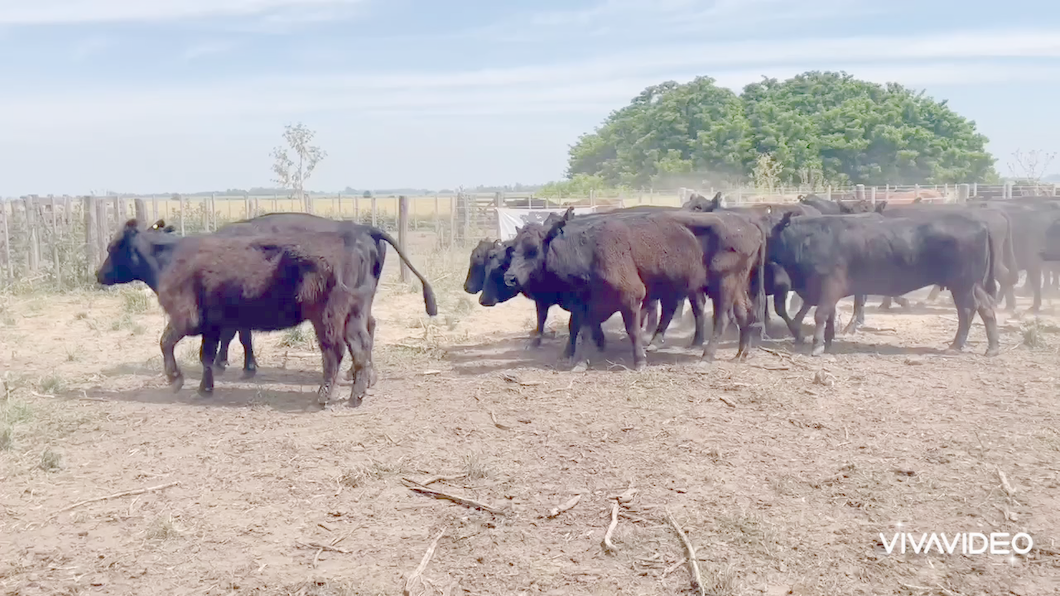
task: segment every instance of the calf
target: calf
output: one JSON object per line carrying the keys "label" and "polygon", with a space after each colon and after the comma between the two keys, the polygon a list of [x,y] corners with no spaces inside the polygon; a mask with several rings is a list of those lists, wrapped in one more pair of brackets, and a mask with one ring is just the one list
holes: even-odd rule
{"label": "calf", "polygon": [[[371,300],[370,263],[354,250],[358,235],[352,231],[241,237],[197,236],[181,238],[151,230],[140,230],[135,220],[129,220],[109,248],[105,266],[116,276],[137,276],[157,290],[159,302],[169,318],[160,342],[166,376],[176,391],[183,385],[183,377],[173,353],[177,342],[187,335],[202,335],[201,363],[204,369],[198,393],[205,395],[213,392],[213,364],[222,329],[241,329],[274,331],[294,327],[309,319],[314,326],[323,357],[323,380],[318,392],[318,402],[326,406],[331,396],[346,346],[353,359],[354,380],[349,403],[358,406],[369,384],[367,366],[371,342],[367,324],[368,306]],[[170,266],[159,267],[154,255],[162,250],[171,250]]]}
{"label": "calf", "polygon": [[[771,232],[769,259],[785,268],[795,289],[810,304],[816,305],[814,337],[812,355],[820,355],[834,338],[835,305],[841,298],[851,295],[900,295],[935,283],[950,290],[958,312],[958,331],[949,349],[956,352],[963,348],[975,311],[984,320],[988,339],[987,356],[997,355],[999,347],[994,304],[997,291],[994,276],[994,246],[988,226],[981,221],[954,214],[943,214],[928,220],[899,218],[891,219],[873,213],[854,215],[828,215],[794,218],[786,214]],[[799,341],[802,334],[794,326],[791,330]]]}
{"label": "calf", "polygon": [[573,370],[586,370],[588,362],[577,354],[577,338],[582,326],[600,324],[616,312],[621,314],[632,345],[634,368],[640,370],[646,366],[645,350],[640,332],[642,308],[647,301],[658,298],[664,311],[658,327],[665,328],[680,299],[704,287],[706,279],[702,264],[702,250],[694,235],[679,223],[646,212],[638,217],[573,218],[573,209],[569,209],[564,217],[549,228],[525,226],[515,238],[511,264],[504,277],[507,284],[525,287],[534,280],[554,279],[558,290],[573,297],[570,324],[570,339],[562,357],[575,359]]}

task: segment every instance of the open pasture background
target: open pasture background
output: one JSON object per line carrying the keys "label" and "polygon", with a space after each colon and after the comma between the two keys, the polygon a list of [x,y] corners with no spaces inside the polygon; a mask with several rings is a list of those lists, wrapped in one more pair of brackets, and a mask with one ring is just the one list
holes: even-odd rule
{"label": "open pasture background", "polygon": [[[951,358],[940,353],[952,338],[957,318],[945,292],[939,303],[880,313],[871,299],[863,332],[837,337],[833,354],[813,359],[777,325],[749,363],[729,362],[736,349],[731,333],[713,366],[699,366],[687,311],[642,373],[629,372],[628,344],[618,320],[605,324],[610,346],[586,374],[572,374],[555,367],[568,317],[554,308],[542,349],[525,350],[534,305],[522,297],[488,309],[462,291],[470,245],[492,232],[487,223],[459,234],[443,216],[434,228],[433,197],[409,199],[432,207],[403,237],[410,257],[439,294],[439,316],[427,318],[417,284],[402,282],[396,256],[390,251],[372,313],[379,320],[374,355],[381,380],[360,408],[318,412],[314,398],[322,364],[310,327],[254,335],[260,371],[252,382],[239,379],[242,349],[233,341],[229,367],[211,398],[196,397],[198,340],[189,337],[176,349],[189,388],[175,394],[164,386],[158,342],[164,319],[155,297],[140,284],[105,290],[92,285],[84,218],[55,219],[60,280],[51,275],[50,218],[41,218],[38,270],[31,274],[23,245],[12,242],[15,279],[0,294],[0,591],[13,595],[262,595],[338,596],[399,594],[437,533],[445,531],[412,594],[693,595],[684,547],[665,520],[669,510],[695,547],[706,593],[721,595],[1039,595],[1060,593],[1060,316],[1048,296],[1041,316],[1000,312],[1002,355],[984,359],[985,335],[977,320],[965,354]],[[877,537],[898,532],[1028,532],[1036,544],[1028,557],[885,555]],[[186,197],[185,233],[215,228],[229,219],[222,202]],[[405,483],[438,477],[430,488],[484,502],[502,516],[418,495]],[[615,497],[636,488],[632,501],[621,506],[610,553],[601,545]],[[111,235],[136,208],[132,197],[105,212]],[[156,486],[159,490],[65,508],[85,500]],[[551,519],[549,514],[577,494],[576,507]],[[850,315],[850,300],[840,306],[844,322]],[[327,214],[324,197],[311,210]],[[380,226],[395,231],[378,210]]]}

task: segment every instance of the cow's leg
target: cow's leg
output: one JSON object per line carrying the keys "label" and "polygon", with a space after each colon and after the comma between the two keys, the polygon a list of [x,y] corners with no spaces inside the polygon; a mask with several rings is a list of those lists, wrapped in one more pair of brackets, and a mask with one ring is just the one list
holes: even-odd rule
{"label": "cow's leg", "polygon": [[527,347],[536,349],[541,346],[549,309],[552,305],[538,299],[535,303],[537,318],[536,336],[529,343]]}
{"label": "cow's leg", "polygon": [[570,312],[569,327],[569,336],[568,341],[561,354],[561,359],[569,359],[573,358],[576,351],[576,344],[582,323],[582,315],[580,306],[574,306]]}
{"label": "cow's leg", "polygon": [[170,385],[175,392],[180,390],[183,384],[183,375],[176,361],[174,353],[175,347],[180,340],[187,335],[181,330],[178,331],[171,323],[166,326],[160,338],[160,344],[163,360],[165,375]]}
{"label": "cow's leg", "polygon": [[812,305],[800,297],[801,304],[795,316],[788,320],[787,322],[789,330],[793,336],[795,345],[803,343],[802,326],[802,322]]}
{"label": "cow's leg", "polygon": [[824,353],[826,346],[826,328],[830,319],[832,319],[832,333],[834,336],[834,321],[835,301],[831,300],[824,296],[817,303],[815,311],[815,328],[811,352],[811,356],[819,356]]}
{"label": "cow's leg", "polygon": [[1015,284],[1009,284],[1004,288],[1003,293],[1005,304],[1005,310],[1012,312],[1016,311],[1016,290]]}
{"label": "cow's leg", "polygon": [[724,284],[715,284],[722,287],[712,288],[712,293],[711,297],[713,305],[713,328],[702,355],[702,360],[709,362],[714,360],[719,342],[725,331],[730,314],[731,304],[730,306],[731,299]]}
{"label": "cow's leg", "polygon": [[[215,370],[216,374],[223,374],[228,365],[228,353],[229,345],[233,340],[237,333],[237,329],[227,328],[222,329],[219,341],[218,352],[213,365]],[[240,340],[243,339],[241,334]]]}
{"label": "cow's leg", "polygon": [[[579,345],[576,340],[581,331],[586,325],[593,326],[602,324],[606,317],[590,320],[591,313],[589,305],[580,305],[574,309],[578,312],[577,321],[577,328],[571,328],[571,336],[573,340],[570,345],[572,352],[572,372],[583,372],[588,370],[589,360],[586,350],[588,349],[584,340]],[[572,312],[572,324],[575,319],[574,312]]]}
{"label": "cow's leg", "polygon": [[951,290],[958,317],[958,328],[954,340],[946,351],[948,353],[958,353],[962,350],[967,338],[975,311],[975,299],[972,288],[959,290]]}
{"label": "cow's leg", "polygon": [[213,327],[204,326],[202,332],[202,342],[200,352],[200,360],[203,368],[202,377],[198,390],[199,395],[209,395],[213,392],[214,386],[214,381],[213,368],[217,353],[221,330]]}
{"label": "cow's leg", "polygon": [[[640,319],[641,311],[639,301],[634,304],[626,304],[620,311],[629,337],[631,341],[633,354],[633,368],[638,371],[646,368],[646,352],[641,333],[641,323]],[[664,321],[668,324],[677,305],[665,305],[659,325]]]}
{"label": "cow's leg", "polygon": [[896,296],[892,298],[900,307],[906,310],[911,309],[911,304],[908,299],[903,296]]}
{"label": "cow's leg", "polygon": [[783,320],[786,325],[790,327],[791,323],[791,318],[788,314],[786,304],[790,295],[787,289],[776,289],[773,298],[773,303],[776,314]]}
{"label": "cow's leg", "polygon": [[[368,372],[368,388],[374,387],[378,379],[377,371],[374,365],[374,337],[376,326],[376,319],[370,315],[367,318],[367,338],[368,344],[366,357],[367,361],[366,368]],[[351,371],[353,371],[357,361],[351,346],[351,357],[354,361],[351,365]]]}
{"label": "cow's leg", "polygon": [[[251,330],[242,328],[239,332],[239,338],[244,350],[244,364],[242,376],[245,380],[254,377],[257,369],[256,360],[253,349]],[[228,343],[225,343],[222,335],[220,347],[227,350]],[[225,360],[226,365],[228,360]]]}
{"label": "cow's leg", "polygon": [[659,301],[662,312],[655,329],[646,348],[647,351],[655,351],[659,347],[665,343],[665,333],[671,322],[675,314],[679,300],[668,298]]}
{"label": "cow's leg", "polygon": [[838,309],[833,309],[827,320],[825,325],[824,340],[826,349],[830,350],[835,336],[836,313]]}
{"label": "cow's leg", "polygon": [[649,300],[640,308],[640,319],[643,324],[641,332],[646,341],[650,342],[654,339],[657,333],[660,316],[659,312],[661,304],[658,300]]}
{"label": "cow's leg", "polygon": [[[321,352],[323,363],[323,376],[322,383],[318,390],[318,404],[326,407],[330,401],[339,373],[342,359],[349,344],[346,328],[350,323],[346,322],[355,315],[351,313],[345,317],[330,316],[326,315],[313,317],[312,322]],[[354,370],[354,385],[358,382],[359,370]]]}
{"label": "cow's leg", "polygon": [[695,329],[694,336],[691,343],[691,347],[701,346],[704,341],[705,317],[704,319],[705,293],[699,291],[695,291],[689,297],[689,304],[693,314]]}
{"label": "cow's leg", "polygon": [[1028,268],[1027,281],[1033,294],[1033,302],[1031,308],[1031,312],[1038,313],[1041,307],[1042,299],[1042,272],[1041,261],[1033,264]]}
{"label": "cow's leg", "polygon": [[934,303],[937,299],[942,289],[940,285],[934,285],[925,300],[925,303],[928,304]]}
{"label": "cow's leg", "polygon": [[356,407],[360,405],[368,389],[374,382],[374,368],[371,357],[374,341],[370,328],[371,318],[354,313],[347,320],[345,328],[345,342],[351,352],[351,370],[353,370],[353,381],[350,397],[347,403],[348,407]]}
{"label": "cow's leg", "polygon": [[991,357],[999,355],[999,337],[995,307],[996,300],[989,296],[984,289],[977,286],[974,293],[976,310],[983,321],[987,335],[988,345],[985,356]]}
{"label": "cow's leg", "polygon": [[[737,291],[733,303],[733,315],[739,330],[738,350],[733,360],[744,360],[749,357],[750,347],[754,326],[757,321],[754,310],[754,301],[749,299],[745,292]],[[761,304],[762,310],[769,310],[765,304]]]}
{"label": "cow's leg", "polygon": [[[892,306],[892,302],[893,298],[889,296],[883,296],[881,303],[878,308],[878,310],[889,310]],[[862,323],[865,321],[861,321]]]}
{"label": "cow's leg", "polygon": [[867,299],[867,295],[854,295],[854,304],[852,317],[846,326],[843,330],[843,334],[851,334],[856,333],[857,327],[860,324],[864,324],[864,310]]}

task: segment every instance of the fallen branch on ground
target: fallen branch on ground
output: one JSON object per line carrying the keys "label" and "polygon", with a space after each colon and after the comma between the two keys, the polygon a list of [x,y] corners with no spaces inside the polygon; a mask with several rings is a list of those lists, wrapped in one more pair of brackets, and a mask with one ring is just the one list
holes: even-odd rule
{"label": "fallen branch on ground", "polygon": [[577,494],[562,505],[560,507],[552,509],[547,517],[551,519],[557,517],[561,514],[571,509],[577,505],[581,498],[582,494]]}
{"label": "fallen branch on ground", "polygon": [[52,518],[62,513],[87,504],[117,498],[148,493],[158,491],[175,486],[179,485],[181,482],[173,482],[168,484],[142,489],[138,489],[86,500],[75,503],[60,510],[53,514]]}
{"label": "fallen branch on ground", "polygon": [[667,520],[678,535],[686,549],[693,586],[697,591],[700,596],[706,596],[705,588],[702,583],[701,576],[694,548],[672,514],[667,507],[665,511]]}
{"label": "fallen branch on ground", "polygon": [[467,474],[460,474],[456,475],[452,475],[444,476],[442,475],[431,477],[422,482],[416,482],[405,477],[404,480],[423,486],[427,486],[434,483],[444,481],[452,481],[466,478]]}
{"label": "fallen branch on ground", "polygon": [[339,553],[342,554],[350,554],[350,551],[333,546],[312,542],[305,543],[297,541],[294,543],[299,547]]}
{"label": "fallen branch on ground", "polygon": [[617,526],[619,509],[620,506],[617,500],[616,501],[611,508],[611,521],[607,529],[603,538],[603,544],[606,550],[610,552],[616,552],[617,549],[611,540],[613,533]]}
{"label": "fallen branch on ground", "polygon": [[499,429],[504,430],[511,430],[512,427],[504,425],[498,422],[493,411],[492,410],[489,412],[491,420],[495,426]]}
{"label": "fallen branch on ground", "polygon": [[415,580],[419,578],[427,566],[434,553],[439,542],[446,530],[443,528],[432,541],[417,567],[407,579],[403,591],[403,596],[409,596]]}
{"label": "fallen branch on ground", "polygon": [[996,472],[1000,480],[1003,490],[1010,496],[1014,496],[1016,491],[1010,484],[1005,474],[999,467],[995,467]]}
{"label": "fallen branch on ground", "polygon": [[718,398],[719,400],[727,405],[732,408],[737,408],[736,404],[724,397],[720,396]]}
{"label": "fallen branch on ground", "polygon": [[409,484],[408,488],[416,492],[439,499],[447,500],[471,508],[483,510],[495,515],[505,515],[501,511],[491,506],[481,502],[431,489],[407,479],[403,479]]}

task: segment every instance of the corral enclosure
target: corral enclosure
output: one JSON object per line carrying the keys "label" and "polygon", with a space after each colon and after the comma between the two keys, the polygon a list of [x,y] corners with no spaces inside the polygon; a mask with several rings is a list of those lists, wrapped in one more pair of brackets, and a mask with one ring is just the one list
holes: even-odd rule
{"label": "corral enclosure", "polygon": [[[462,290],[470,245],[489,229],[454,238],[429,210],[405,237],[409,255],[439,293],[439,316],[427,318],[417,286],[399,282],[398,261],[391,251],[373,313],[378,320],[375,360],[381,378],[360,408],[320,412],[314,397],[321,364],[310,327],[255,336],[260,372],[252,382],[239,379],[242,350],[233,343],[229,367],[211,398],[196,397],[198,339],[188,338],[177,349],[188,383],[178,394],[165,387],[157,342],[164,322],[155,298],[141,284],[103,291],[86,282],[84,219],[55,227],[61,294],[49,272],[51,246],[44,237],[37,274],[23,268],[29,256],[13,241],[13,277],[0,301],[0,366],[4,381],[0,418],[0,586],[5,594],[398,594],[434,543],[412,594],[693,594],[686,549],[667,518],[669,513],[694,547],[706,594],[1036,595],[1060,593],[1060,380],[1057,375],[1060,322],[1049,301],[1041,316],[1002,313],[1002,355],[984,359],[985,333],[977,320],[965,355],[942,355],[957,326],[949,301],[882,313],[869,304],[867,326],[853,337],[838,336],[833,354],[814,359],[777,326],[748,363],[728,362],[736,347],[730,337],[712,366],[699,365],[699,350],[688,349],[691,321],[680,321],[643,373],[629,372],[629,346],[617,320],[605,325],[610,347],[587,374],[556,369],[568,315],[554,308],[549,327],[556,333],[538,350],[525,349],[534,306],[522,297],[488,309]],[[900,532],[1027,532],[1035,543],[1027,556],[887,554],[879,539]],[[213,219],[186,230],[214,229],[229,218],[217,200]],[[426,487],[495,511],[455,504],[423,494]],[[618,505],[611,549],[601,544]],[[572,509],[553,512],[579,495]]]}

